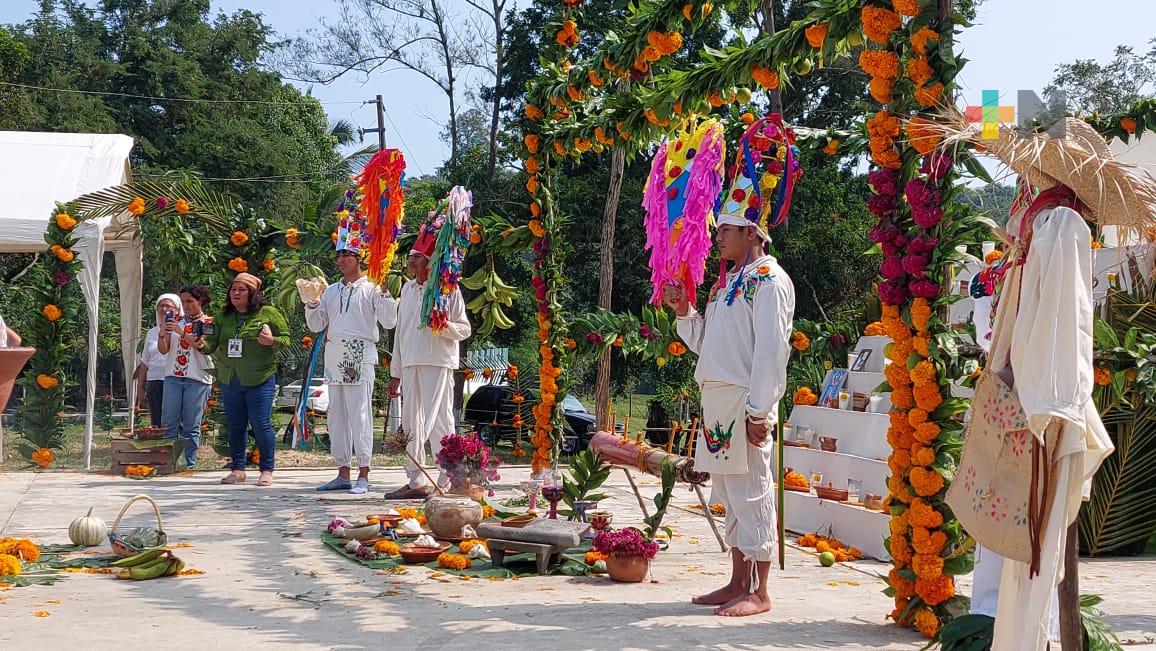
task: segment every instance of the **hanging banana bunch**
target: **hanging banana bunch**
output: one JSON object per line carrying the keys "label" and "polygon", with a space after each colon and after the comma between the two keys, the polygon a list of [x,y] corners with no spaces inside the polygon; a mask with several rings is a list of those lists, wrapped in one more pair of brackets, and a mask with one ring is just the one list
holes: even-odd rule
{"label": "hanging banana bunch", "polygon": [[478,329],[478,334],[487,335],[492,333],[495,328],[508,329],[514,326],[514,322],[505,314],[503,307],[511,307],[518,291],[516,288],[505,283],[497,274],[492,255],[488,255],[486,264],[481,267],[470,277],[462,280],[461,284],[468,289],[479,292],[466,306],[468,310],[482,319],[482,324]]}

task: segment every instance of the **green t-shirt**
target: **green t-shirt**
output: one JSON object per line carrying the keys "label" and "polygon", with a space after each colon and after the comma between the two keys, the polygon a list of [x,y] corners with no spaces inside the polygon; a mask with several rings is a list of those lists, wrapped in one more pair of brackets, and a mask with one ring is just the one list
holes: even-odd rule
{"label": "green t-shirt", "polygon": [[[214,319],[214,333],[205,336],[203,352],[213,356],[216,368],[216,376],[221,383],[229,385],[235,372],[242,386],[257,386],[267,380],[276,370],[276,354],[280,348],[289,345],[288,325],[283,315],[273,306],[265,305],[255,312],[243,314],[232,311],[223,313]],[[262,326],[267,324],[274,335],[274,345],[264,346],[256,341]],[[241,357],[229,357],[229,342],[233,339],[241,340]]]}

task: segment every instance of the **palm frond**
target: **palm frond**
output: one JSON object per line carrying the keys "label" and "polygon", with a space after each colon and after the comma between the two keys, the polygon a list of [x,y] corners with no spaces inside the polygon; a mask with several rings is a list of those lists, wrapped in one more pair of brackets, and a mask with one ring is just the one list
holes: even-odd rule
{"label": "palm frond", "polygon": [[[176,204],[178,199],[184,199],[189,205],[188,215],[197,218],[212,230],[224,238],[229,232],[229,218],[239,210],[239,204],[234,200],[195,181],[142,180],[116,186],[83,195],[68,203],[70,209],[87,219],[125,215],[129,204],[137,197],[145,199],[149,217],[162,219],[167,216],[177,215]],[[157,208],[156,200],[163,197],[168,201],[165,208]],[[135,229],[135,222],[127,218],[120,225]]]}
{"label": "palm frond", "polygon": [[329,128],[329,135],[335,138],[339,146],[346,146],[352,144],[357,134],[357,128],[353,123],[345,119],[339,119]]}

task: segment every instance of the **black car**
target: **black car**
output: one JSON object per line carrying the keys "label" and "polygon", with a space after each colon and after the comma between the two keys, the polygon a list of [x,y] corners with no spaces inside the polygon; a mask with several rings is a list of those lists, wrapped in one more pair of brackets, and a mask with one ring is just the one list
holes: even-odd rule
{"label": "black car", "polygon": [[[514,387],[507,385],[485,385],[478,388],[465,404],[464,420],[478,431],[482,438],[488,445],[493,446],[504,440],[514,442],[517,430],[512,423],[518,407],[513,400]],[[593,428],[596,418],[573,395],[567,395],[561,403],[566,423],[562,444],[562,454],[569,455],[585,449],[593,435]],[[527,441],[533,430],[532,405],[538,401],[537,391],[523,388],[522,393],[526,401],[522,402],[523,435]]]}

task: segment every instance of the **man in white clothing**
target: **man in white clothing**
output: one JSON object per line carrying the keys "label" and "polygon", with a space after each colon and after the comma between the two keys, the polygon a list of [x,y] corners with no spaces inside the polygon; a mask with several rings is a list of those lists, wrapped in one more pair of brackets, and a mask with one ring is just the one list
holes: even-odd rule
{"label": "man in white clothing", "polygon": [[[389,329],[397,323],[397,303],[387,290],[369,281],[363,274],[360,250],[363,244],[357,237],[362,228],[347,230],[339,227],[336,260],[342,279],[324,289],[320,296],[316,296],[317,284],[303,284],[300,290],[305,304],[306,325],[314,332],[325,332],[324,371],[329,393],[328,422],[331,452],[338,469],[338,477],[318,487],[318,491],[347,490],[354,494],[367,494],[373,446],[372,399],[378,355],[376,345],[379,339],[379,327]],[[358,463],[359,477],[351,483],[350,468],[354,455]]]}
{"label": "man in white clothing", "polygon": [[[454,288],[446,304],[446,324],[436,332],[427,326],[423,313],[423,298],[427,282],[437,282],[430,279],[430,264],[436,242],[436,232],[430,224],[422,228],[407,260],[407,271],[411,278],[403,286],[400,297],[391,364],[390,395],[402,395],[401,426],[410,439],[407,448],[409,455],[405,464],[408,484],[385,495],[388,500],[419,499],[429,495],[433,491],[421,468],[413,460],[425,467],[427,441],[435,460],[440,448],[441,437],[456,432],[453,410],[453,372],[459,365],[459,342],[471,336],[471,328],[460,291]],[[442,471],[438,476],[438,483],[443,484],[447,479]]]}
{"label": "man in white clothing", "polygon": [[[751,125],[741,142],[738,162],[730,170],[732,182],[719,216],[716,242],[722,261],[732,263],[731,269],[710,294],[704,317],[688,304],[685,287],[667,285],[663,301],[677,313],[677,334],[699,357],[694,377],[701,387],[704,428],[695,444],[695,469],[711,473],[714,497],[726,507],[724,542],[731,547],[732,574],[727,586],[693,599],[692,603],[716,606],[714,613],[723,616],[749,616],[770,610],[767,583],[771,562],[777,548],[776,492],[772,468],[774,449],[770,433],[778,418],[778,403],[785,390],[795,299],[792,281],[768,251],[767,223],[778,224],[789,206],[790,189],[800,172],[794,158],[793,137],[775,115]],[[781,182],[783,192],[767,192]]]}

